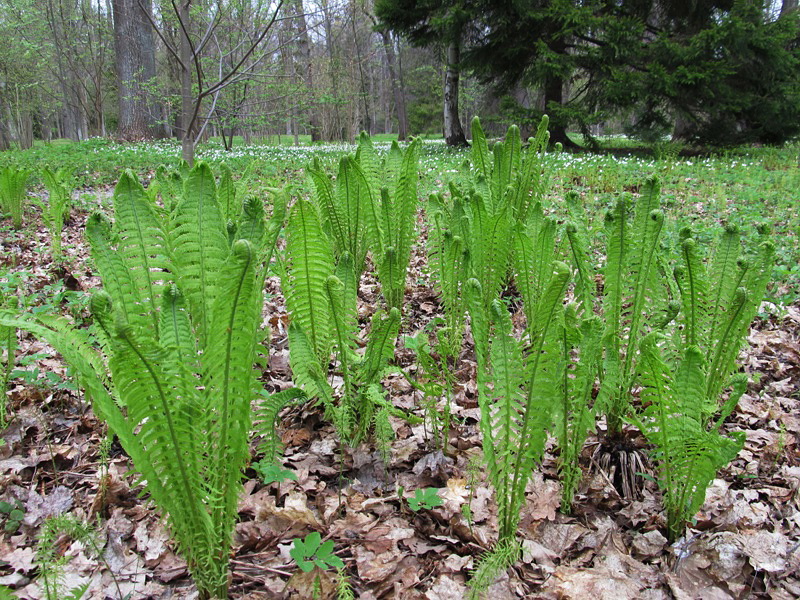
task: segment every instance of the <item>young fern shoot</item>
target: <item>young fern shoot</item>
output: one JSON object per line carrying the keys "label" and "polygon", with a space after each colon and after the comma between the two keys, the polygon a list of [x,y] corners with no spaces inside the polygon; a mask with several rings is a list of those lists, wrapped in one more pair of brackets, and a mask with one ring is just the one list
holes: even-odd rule
{"label": "young fern shoot", "polygon": [[258,329],[261,321],[264,243],[264,226],[243,228],[254,236],[228,242],[212,174],[208,166],[200,162],[186,177],[183,193],[169,220],[157,212],[145,191],[130,171],[123,174],[114,195],[115,228],[97,214],[86,225],[94,260],[105,286],[91,300],[100,352],[93,336],[60,318],[0,311],[0,325],[20,327],[48,341],[71,365],[99,417],[107,421],[112,432],[117,435],[156,506],[166,515],[171,533],[187,563],[202,599],[227,598],[229,557],[243,468],[249,459],[250,403],[257,395],[258,384],[253,366],[263,336]]}

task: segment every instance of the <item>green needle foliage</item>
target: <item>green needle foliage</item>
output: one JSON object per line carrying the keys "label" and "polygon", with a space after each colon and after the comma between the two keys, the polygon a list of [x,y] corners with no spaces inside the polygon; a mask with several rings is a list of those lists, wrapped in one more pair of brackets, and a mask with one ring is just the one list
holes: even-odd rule
{"label": "green needle foliage", "polygon": [[10,215],[12,220],[12,224],[15,229],[21,228],[24,210],[28,179],[30,175],[30,171],[25,169],[19,169],[13,166],[0,168],[0,210]]}
{"label": "green needle foliage", "polygon": [[263,336],[259,331],[262,304],[263,258],[268,255],[266,225],[237,229],[257,233],[249,239],[241,238],[229,245],[211,170],[201,162],[187,175],[183,193],[170,219],[158,214],[146,192],[130,172],[123,175],[114,193],[114,226],[97,214],[86,225],[94,259],[105,287],[92,298],[96,337],[59,318],[0,311],[0,324],[25,329],[48,341],[72,367],[98,415],[106,420],[131,458],[154,503],[166,514],[172,533],[203,598],[227,598],[229,551],[243,469],[249,458],[248,443],[251,418],[251,402],[257,395],[258,384],[253,366]]}
{"label": "green needle foliage", "polygon": [[72,183],[72,177],[70,172],[63,169],[54,172],[47,168],[41,173],[49,195],[47,204],[43,206],[43,219],[50,232],[51,238],[52,257],[56,261],[60,260],[62,255],[62,231],[63,225],[69,213],[71,203]]}

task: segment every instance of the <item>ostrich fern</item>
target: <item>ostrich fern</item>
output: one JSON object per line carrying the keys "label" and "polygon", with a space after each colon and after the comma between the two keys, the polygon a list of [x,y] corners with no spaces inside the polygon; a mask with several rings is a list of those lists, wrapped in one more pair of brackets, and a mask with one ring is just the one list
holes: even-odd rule
{"label": "ostrich fern", "polygon": [[187,175],[183,192],[169,219],[158,213],[142,187],[130,172],[124,173],[114,193],[114,226],[98,215],[90,217],[86,232],[105,288],[93,296],[91,306],[102,351],[97,351],[94,336],[57,317],[0,311],[0,324],[30,331],[54,346],[71,366],[98,414],[118,437],[155,504],[165,515],[178,548],[185,558],[202,598],[227,598],[228,560],[243,467],[249,459],[250,407],[258,386],[253,366],[261,337],[262,278],[266,226],[252,223],[263,219],[263,211],[249,210],[250,226],[237,229],[248,234],[229,245],[211,170],[201,162]]}

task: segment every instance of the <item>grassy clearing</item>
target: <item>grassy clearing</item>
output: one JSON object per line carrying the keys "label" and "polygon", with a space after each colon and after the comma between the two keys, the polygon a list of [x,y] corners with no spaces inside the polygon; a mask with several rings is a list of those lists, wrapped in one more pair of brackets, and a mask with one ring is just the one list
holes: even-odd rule
{"label": "grassy clearing", "polygon": [[[705,157],[684,158],[665,153],[660,159],[644,156],[640,151],[617,148],[612,154],[551,154],[548,160],[551,176],[548,209],[558,216],[561,212],[561,199],[568,190],[578,191],[599,228],[603,211],[620,192],[636,192],[647,177],[657,174],[661,179],[665,203],[680,224],[699,229],[703,240],[710,242],[721,222],[734,221],[747,230],[762,221],[770,222],[775,230],[779,254],[769,298],[780,303],[794,303],[800,296],[800,216],[795,201],[800,184],[800,171],[797,167],[800,148],[797,144],[780,149],[766,147],[733,150],[725,154]],[[147,143],[122,145],[105,139],[93,139],[80,143],[38,144],[26,151],[11,151],[0,154],[0,166],[13,164],[33,170],[31,184],[41,189],[41,172],[46,166],[53,170],[64,167],[73,172],[76,185],[89,194],[116,181],[124,169],[131,169],[146,181],[160,165],[176,169],[180,163],[180,144],[170,140]],[[279,146],[277,137],[265,144],[237,145],[230,151],[225,151],[222,144],[213,140],[199,148],[197,157],[215,166],[226,163],[237,177],[246,179],[248,188],[253,194],[266,187],[294,186],[298,194],[311,193],[303,169],[316,157],[328,171],[335,172],[340,157],[355,150],[351,144],[319,144],[287,145],[290,137],[282,135]],[[436,140],[423,143],[420,159],[420,196],[425,197],[434,192],[447,192],[449,181],[460,180],[467,151],[448,148]],[[375,140],[379,153],[387,150],[393,136],[376,136]]]}

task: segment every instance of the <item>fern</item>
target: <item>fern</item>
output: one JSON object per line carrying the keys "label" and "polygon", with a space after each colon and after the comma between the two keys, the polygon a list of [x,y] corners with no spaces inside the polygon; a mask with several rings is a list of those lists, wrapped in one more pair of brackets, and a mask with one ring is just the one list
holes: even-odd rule
{"label": "fern", "polygon": [[321,227],[319,218],[313,205],[309,201],[301,200],[296,203],[291,212],[287,232],[287,272],[283,285],[287,306],[298,329],[303,331],[320,363],[327,365],[331,338],[330,307],[325,290],[327,278],[333,274],[334,264],[330,244]]}
{"label": "fern", "polygon": [[269,465],[277,464],[282,450],[280,438],[277,432],[277,424],[279,413],[287,404],[300,401],[306,398],[304,392],[298,388],[289,388],[267,396],[259,404],[254,417],[254,424],[256,433],[261,439],[258,448],[258,453],[263,455],[263,462]]}
{"label": "fern", "polygon": [[[91,217],[88,227],[94,258],[107,289],[94,295],[91,302],[99,340],[58,318],[0,312],[0,325],[20,327],[46,340],[61,353],[72,368],[98,414],[119,438],[157,507],[166,514],[173,537],[188,564],[202,598],[227,597],[229,551],[243,467],[249,459],[250,403],[258,386],[253,365],[260,340],[263,270],[260,250],[244,238],[236,241],[230,249],[225,239],[208,167],[200,164],[188,174],[184,193],[169,222],[155,211],[141,188],[129,173],[123,176],[115,194],[116,231],[100,217]],[[201,269],[189,263],[192,257],[204,256]],[[168,260],[169,239],[177,260]],[[197,249],[189,246],[204,243],[220,246]]]}
{"label": "fern", "polygon": [[528,304],[532,307],[548,279],[552,253],[553,231],[544,224],[545,231],[541,231],[541,201],[544,195],[543,152],[547,137],[547,120],[543,119],[536,139],[527,150],[523,150],[518,127],[510,127],[503,141],[496,144],[491,152],[477,117],[472,124],[473,135],[471,180],[464,188],[451,183],[452,206],[442,210],[444,203],[440,200],[435,201],[441,221],[439,238],[453,237],[464,241],[466,277],[480,281],[486,311],[490,311],[492,302],[512,276],[516,277],[517,287],[532,300]]}
{"label": "fern", "polygon": [[580,454],[588,434],[593,429],[595,421],[592,400],[595,378],[602,351],[602,323],[598,317],[591,315],[583,320],[579,319],[576,305],[572,304],[567,307],[564,326],[560,342],[562,353],[562,383],[560,387],[561,401],[554,412],[554,431],[558,439],[559,455],[558,465],[562,488],[561,510],[566,513],[570,511],[574,494],[583,475],[579,465]]}
{"label": "fern", "polygon": [[0,168],[0,210],[10,215],[12,220],[12,226],[16,229],[21,229],[26,195],[26,186],[30,175],[30,171],[10,166]]}
{"label": "fern", "polygon": [[[667,526],[671,540],[675,540],[682,535],[686,524],[703,505],[707,488],[719,470],[734,458],[743,445],[745,435],[738,433],[731,437],[722,436],[716,428],[708,429],[703,424],[702,409],[705,393],[705,360],[698,346],[689,346],[684,351],[682,359],[674,370],[663,361],[658,344],[658,334],[653,333],[644,338],[641,345],[641,357],[638,379],[642,386],[641,398],[645,408],[637,419],[639,427],[655,448],[655,457],[659,467],[659,485],[664,492],[664,502],[667,514]],[[736,400],[744,390],[744,386],[738,386]]]}
{"label": "fern", "polygon": [[631,223],[629,200],[622,197],[606,218],[606,231],[607,241],[603,301],[603,309],[605,349],[604,374],[598,402],[607,415],[610,435],[618,435],[630,405],[630,392],[638,354],[637,347],[643,336],[651,329],[654,318],[665,310],[669,298],[662,278],[658,277],[660,238],[663,229],[664,215],[660,209],[659,184],[655,178],[646,182],[641,197],[636,200]]}
{"label": "fern", "polygon": [[552,416],[553,404],[561,384],[561,355],[558,348],[558,339],[563,326],[562,303],[570,273],[566,264],[556,262],[550,280],[535,309],[529,330],[531,345],[524,362],[522,344],[513,337],[510,318],[504,306],[497,299],[492,303],[491,316],[487,315],[480,297],[480,284],[474,279],[468,283],[468,301],[478,359],[478,381],[481,428],[484,439],[484,453],[489,470],[489,478],[496,492],[501,541],[508,541],[514,537],[526,486],[535,465],[541,458]]}
{"label": "fern", "polygon": [[365,175],[356,161],[349,156],[341,159],[335,185],[331,184],[327,176],[317,167],[308,170],[317,191],[315,198],[326,228],[326,232],[334,243],[334,250],[337,257],[345,252],[350,253],[357,278],[363,272],[367,249],[367,225],[370,211],[374,210],[373,206],[374,200],[373,196],[377,191],[371,189]]}
{"label": "fern", "polygon": [[217,288],[210,278],[219,272],[230,250],[225,233],[225,225],[216,195],[216,186],[213,174],[207,164],[199,162],[185,180],[183,195],[174,210],[170,225],[171,230],[170,239],[175,272],[180,282],[180,286],[195,317],[199,336],[204,343],[209,331],[212,308],[216,300]]}
{"label": "fern", "polygon": [[158,304],[164,288],[170,281],[171,264],[169,257],[169,244],[163,228],[143,188],[132,172],[125,171],[119,181],[114,192],[114,206],[115,226],[117,234],[114,251],[118,254],[118,262],[128,271],[134,290],[137,303],[136,314],[146,316],[157,329],[158,319]]}
{"label": "fern", "polygon": [[[0,351],[5,351],[5,359],[0,365],[0,377],[2,377],[2,383],[0,386],[0,429],[4,429],[8,425],[7,414],[7,401],[8,397],[6,393],[11,378],[11,374],[14,369],[17,344],[17,331],[15,326],[4,326],[0,325]],[[12,311],[18,307],[18,298],[14,295],[9,295],[6,299],[0,291],[0,309],[6,308]]]}
{"label": "fern", "polygon": [[388,186],[381,189],[379,197],[379,210],[375,212],[381,216],[381,227],[370,226],[371,231],[380,233],[381,240],[375,239],[374,232],[371,238],[372,253],[377,265],[377,270],[384,296],[390,308],[401,308],[405,291],[406,276],[412,244],[415,240],[415,226],[418,203],[417,190],[418,173],[417,168],[420,143],[417,138],[402,152],[394,142],[385,166]]}
{"label": "fern", "polygon": [[57,261],[61,259],[62,231],[64,222],[69,212],[71,200],[70,174],[62,168],[54,173],[46,167],[41,174],[48,190],[49,196],[47,205],[43,209],[43,219],[51,234],[51,244],[53,260]]}
{"label": "fern", "polygon": [[446,226],[452,220],[452,207],[448,206],[440,195],[433,195],[428,204],[429,240],[428,249],[429,262],[435,287],[440,297],[445,317],[445,329],[442,347],[446,357],[457,357],[460,352],[464,330],[466,308],[462,287],[467,278],[466,272],[468,259],[466,246],[462,237]]}

